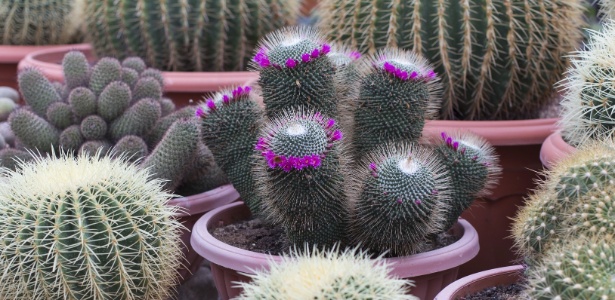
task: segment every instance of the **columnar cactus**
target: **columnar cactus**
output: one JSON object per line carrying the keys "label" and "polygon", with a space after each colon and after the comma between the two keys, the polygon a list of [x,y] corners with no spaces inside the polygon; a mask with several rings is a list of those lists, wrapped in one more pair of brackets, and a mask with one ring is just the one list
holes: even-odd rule
{"label": "columnar cactus", "polygon": [[612,79],[615,74],[615,41],[615,21],[607,22],[601,31],[590,31],[589,41],[586,45],[586,49],[577,51],[571,56],[572,66],[566,73],[567,77],[558,84],[565,90],[564,98],[561,103],[563,109],[561,115],[560,125],[562,129],[562,134],[566,141],[574,145],[580,145],[591,140],[607,140],[615,137],[615,118],[612,112],[615,105],[615,84]]}
{"label": "columnar cactus", "polygon": [[112,1],[86,0],[85,20],[95,53],[99,56],[113,56],[123,59],[129,56],[140,56],[147,64],[157,69],[177,71],[236,71],[245,69],[258,40],[268,32],[295,23],[298,16],[299,0],[262,0],[232,1],[207,0],[185,1],[126,1],[119,5]]}
{"label": "columnar cactus", "polygon": [[554,83],[559,79],[566,66],[566,61],[562,57],[577,46],[582,37],[583,11],[581,1],[575,0],[506,1],[488,0],[468,0],[464,1],[448,0],[435,1],[431,0],[402,1],[384,0],[324,0],[319,9],[321,16],[318,27],[325,31],[328,39],[347,43],[363,52],[375,53],[379,49],[386,47],[396,47],[416,52],[433,62],[444,86],[444,101],[441,108],[441,116],[445,119],[523,119],[537,117],[539,109],[550,102]]}
{"label": "columnar cactus", "polygon": [[3,270],[0,276],[0,298],[5,299],[99,299],[166,299],[172,295],[170,289],[177,283],[176,268],[181,263],[180,238],[179,234],[182,226],[173,216],[178,208],[164,205],[172,195],[162,191],[162,181],[151,178],[147,171],[120,159],[112,159],[108,157],[64,154],[60,157],[37,158],[20,166],[17,171],[4,172],[0,190],[0,233],[4,239],[0,246],[0,266]]}
{"label": "columnar cactus", "polygon": [[80,27],[83,19],[82,15],[82,0],[63,0],[57,1],[35,0],[24,0],[20,1],[1,1],[0,7],[0,44],[7,45],[37,45],[66,44],[80,41]]}
{"label": "columnar cactus", "polygon": [[251,277],[253,282],[245,283],[240,283],[244,291],[237,299],[241,300],[256,299],[312,299],[365,300],[372,299],[413,300],[418,298],[406,294],[408,288],[412,287],[412,282],[391,277],[388,273],[390,267],[379,258],[371,260],[368,254],[357,250],[346,250],[340,254],[339,250],[321,251],[316,249],[293,254],[289,257],[283,257],[283,261],[278,263],[271,263],[268,271],[258,271]]}

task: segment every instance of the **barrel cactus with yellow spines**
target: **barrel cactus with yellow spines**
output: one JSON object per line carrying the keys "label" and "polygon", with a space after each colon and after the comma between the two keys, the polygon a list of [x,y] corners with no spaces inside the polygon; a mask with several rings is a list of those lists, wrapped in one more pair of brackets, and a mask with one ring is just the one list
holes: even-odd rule
{"label": "barrel cactus with yellow spines", "polygon": [[319,10],[321,15],[319,26],[330,40],[344,41],[364,52],[374,53],[383,47],[397,47],[414,51],[424,56],[434,64],[444,86],[444,98],[440,113],[443,119],[485,120],[492,119],[525,119],[538,117],[540,108],[550,103],[554,83],[560,79],[566,67],[565,55],[576,48],[582,38],[583,6],[580,0],[541,0],[537,1],[469,0],[460,1],[446,0],[401,1],[397,0],[323,0]]}
{"label": "barrel cactus with yellow spines", "polygon": [[299,0],[257,0],[237,1],[217,0],[123,1],[120,5],[114,0],[86,0],[85,13],[88,31],[96,54],[100,56],[113,56],[121,59],[131,56],[141,57],[148,65],[161,70],[180,71],[239,71],[245,69],[258,40],[270,31],[295,23],[299,12]]}

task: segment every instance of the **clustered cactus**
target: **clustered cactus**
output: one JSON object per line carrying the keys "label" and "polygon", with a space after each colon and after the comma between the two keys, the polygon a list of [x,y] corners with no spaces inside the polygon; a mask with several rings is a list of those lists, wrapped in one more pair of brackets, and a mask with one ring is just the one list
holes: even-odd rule
{"label": "clustered cactus", "polygon": [[433,62],[444,86],[444,101],[440,110],[442,118],[479,120],[492,119],[519,119],[536,118],[540,109],[551,102],[554,83],[561,77],[566,65],[565,55],[576,48],[582,37],[581,28],[584,23],[582,2],[575,0],[506,1],[488,0],[484,1],[472,0],[461,1],[451,0],[434,1],[430,0],[403,1],[383,0],[374,1],[358,0],[324,0],[319,8],[320,16],[318,25],[330,40],[345,42],[363,52],[375,53],[384,47],[395,47],[413,51]]}
{"label": "clustered cactus", "polygon": [[257,41],[268,32],[295,23],[298,17],[300,0],[258,0],[236,1],[203,0],[187,1],[123,1],[119,6],[116,1],[85,0],[85,15],[87,30],[95,52],[98,56],[113,56],[121,59],[131,56],[141,57],[148,65],[162,70],[183,71],[236,71],[245,69],[250,59]]}
{"label": "clustered cactus", "polygon": [[58,157],[38,157],[21,165],[16,171],[3,170],[0,191],[0,234],[2,238],[0,245],[0,299],[86,299],[91,300],[114,299],[167,299],[171,296],[171,288],[178,282],[177,265],[181,263],[180,236],[181,224],[173,217],[178,207],[164,205],[172,195],[163,191],[162,180],[151,179],[149,172],[124,160],[101,156],[100,152],[94,156],[62,154]]}
{"label": "clustered cactus", "polygon": [[37,0],[24,0],[20,1],[0,1],[0,44],[7,45],[39,45],[66,44],[78,42],[81,38],[80,27],[83,19],[82,15],[82,0],[61,0],[57,1]]}
{"label": "clustered cactus", "polygon": [[[419,56],[398,49],[388,49],[356,62],[357,53],[329,43],[316,31],[304,28],[287,28],[269,35],[256,51],[254,67],[260,72],[259,85],[265,107],[264,112],[259,106],[256,93],[251,87],[242,87],[216,94],[200,106],[197,115],[201,120],[204,140],[218,145],[211,148],[214,156],[231,181],[242,196],[248,195],[248,205],[252,212],[282,226],[292,244],[301,246],[305,243],[331,249],[336,244],[359,244],[377,253],[389,251],[389,255],[407,255],[420,252],[433,236],[448,229],[454,224],[469,200],[489,187],[498,171],[497,159],[483,141],[470,135],[444,134],[442,143],[418,146],[425,117],[437,109],[438,79],[430,66]],[[468,178],[473,178],[475,185],[463,183]]]}
{"label": "clustered cactus", "polygon": [[[225,178],[212,160],[212,155],[200,140],[200,125],[193,118],[196,108],[188,107],[176,111],[172,101],[162,97],[163,78],[159,70],[148,68],[141,59],[133,57],[126,58],[121,62],[112,58],[103,58],[91,67],[82,52],[73,51],[67,54],[62,62],[65,79],[65,84],[52,83],[36,69],[26,69],[20,72],[18,78],[20,88],[27,106],[10,113],[9,122],[17,138],[24,148],[47,153],[60,150],[91,154],[101,149],[117,154],[128,155],[133,162],[139,160],[142,167],[149,168],[154,175],[167,180],[165,187],[173,191],[187,181],[194,186],[188,189],[209,190],[225,183]],[[6,166],[13,163],[9,156],[28,157],[25,150],[11,148],[0,150],[1,162]]]}

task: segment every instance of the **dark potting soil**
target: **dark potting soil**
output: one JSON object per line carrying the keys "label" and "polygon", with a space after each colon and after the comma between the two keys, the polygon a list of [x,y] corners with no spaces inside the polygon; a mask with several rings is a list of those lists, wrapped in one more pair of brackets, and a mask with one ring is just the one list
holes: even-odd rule
{"label": "dark potting soil", "polygon": [[[290,243],[284,234],[283,229],[279,226],[273,225],[258,218],[245,220],[230,224],[224,225],[215,229],[211,233],[215,238],[225,243],[238,248],[255,252],[276,255],[280,255],[289,251],[290,247]],[[429,243],[425,245],[425,251],[430,251],[444,247],[454,243],[460,238],[448,233],[443,233],[436,236],[433,243]]]}
{"label": "dark potting soil", "polygon": [[509,285],[503,285],[492,287],[487,288],[479,292],[462,297],[456,300],[483,300],[487,299],[492,300],[510,300],[517,299],[523,289],[521,284],[514,283]]}

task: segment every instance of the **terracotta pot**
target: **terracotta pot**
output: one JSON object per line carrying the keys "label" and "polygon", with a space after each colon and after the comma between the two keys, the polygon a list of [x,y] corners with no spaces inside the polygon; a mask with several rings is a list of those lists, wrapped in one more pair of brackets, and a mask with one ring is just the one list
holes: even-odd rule
{"label": "terracotta pot", "polygon": [[197,271],[203,259],[192,247],[190,243],[190,236],[195,223],[203,214],[216,208],[230,203],[239,199],[239,193],[229,184],[217,188],[206,192],[185,197],[175,198],[169,201],[166,205],[175,205],[181,208],[176,216],[185,228],[183,230],[181,234],[182,246],[182,250],[186,259],[183,266],[180,267],[179,272],[181,278],[180,284],[186,281],[193,273]]}
{"label": "terracotta pot", "polygon": [[[205,94],[233,86],[242,84],[249,80],[258,78],[258,72],[162,72],[165,82],[164,90],[165,96],[171,99],[179,107],[185,106],[195,102],[200,102]],[[81,45],[77,46],[69,46],[46,50],[33,52],[20,61],[18,68],[20,70],[26,67],[37,67],[44,73],[46,77],[53,81],[63,81],[63,74],[61,66],[61,62],[64,56],[68,51],[75,50],[81,51],[92,61],[96,60],[92,52],[90,45]]]}
{"label": "terracotta pot", "polygon": [[455,300],[468,295],[484,290],[484,289],[501,285],[509,285],[517,282],[522,278],[524,267],[520,265],[516,265],[512,266],[504,267],[489,270],[470,275],[457,280],[449,285],[436,296],[434,300]]}
{"label": "terracotta pot", "polygon": [[562,137],[561,132],[558,131],[548,136],[546,140],[543,143],[540,152],[540,159],[544,166],[548,169],[555,164],[560,161],[567,156],[575,152],[576,152],[576,148],[564,141]]}
{"label": "terracotta pot", "polygon": [[480,252],[474,259],[460,267],[459,273],[460,277],[486,270],[510,265],[517,261],[518,257],[513,250],[513,240],[509,238],[512,222],[511,218],[515,216],[518,210],[524,203],[524,199],[536,185],[535,180],[540,176],[535,172],[543,168],[539,156],[541,144],[552,133],[556,130],[556,118],[548,119],[509,121],[451,121],[435,120],[427,121],[423,134],[425,136],[440,136],[441,131],[467,130],[475,133],[485,138],[494,145],[503,170],[498,186],[494,189],[492,195],[483,199],[478,199],[462,215],[476,230],[480,237]]}
{"label": "terracotta pot", "polygon": [[305,16],[309,16],[312,14],[312,10],[319,4],[320,0],[303,0],[301,3],[301,15]]}
{"label": "terracotta pot", "polygon": [[[208,231],[226,224],[230,224],[250,217],[250,212],[243,202],[236,202],[213,210],[199,219],[195,225],[191,239],[191,243],[194,250],[210,262],[212,273],[221,299],[229,299],[241,294],[241,289],[235,287],[234,281],[248,282],[250,278],[242,273],[251,274],[253,269],[267,268],[270,261],[279,261],[281,257],[253,252],[237,248],[224,243],[214,238]],[[453,233],[462,237],[457,242],[441,249],[404,257],[392,258],[386,260],[392,264],[392,274],[401,278],[407,278],[413,280],[416,286],[410,292],[422,299],[431,299],[443,288],[456,279],[459,266],[468,261],[478,253],[479,247],[477,233],[469,223],[461,220],[453,227]]]}

